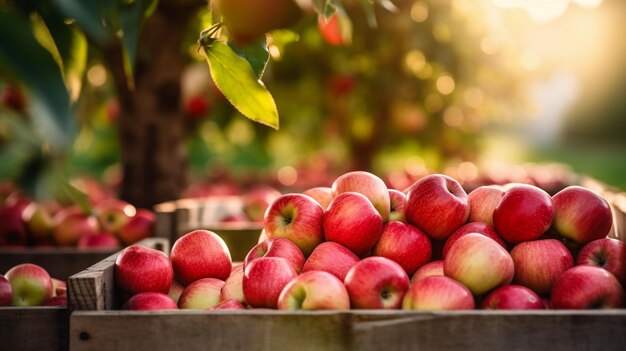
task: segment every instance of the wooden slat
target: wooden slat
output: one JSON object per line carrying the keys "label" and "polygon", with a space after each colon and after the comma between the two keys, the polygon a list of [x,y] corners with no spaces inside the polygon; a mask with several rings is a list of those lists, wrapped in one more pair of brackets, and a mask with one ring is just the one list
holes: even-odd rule
{"label": "wooden slat", "polygon": [[69,329],[69,316],[68,309],[63,307],[32,307],[28,308],[8,307],[0,307],[0,350],[42,351],[49,350],[67,350],[69,345],[68,341]]}
{"label": "wooden slat", "polygon": [[156,216],[155,231],[155,237],[161,237],[166,238],[172,242],[173,242],[176,225],[175,218],[176,204],[173,202],[166,202],[154,206],[154,211]]}

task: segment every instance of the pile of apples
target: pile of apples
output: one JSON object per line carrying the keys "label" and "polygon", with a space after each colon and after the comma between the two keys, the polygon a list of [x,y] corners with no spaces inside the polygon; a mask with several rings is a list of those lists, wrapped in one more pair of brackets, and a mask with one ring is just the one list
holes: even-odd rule
{"label": "pile of apples", "polygon": [[132,310],[189,308],[194,309],[251,308],[292,310],[359,309],[453,310],[466,309],[578,309],[623,307],[625,302],[624,285],[626,281],[626,243],[607,237],[612,225],[612,215],[608,203],[594,192],[578,186],[570,186],[552,196],[536,186],[521,184],[478,187],[468,195],[456,180],[446,175],[436,174],[423,177],[403,192],[388,188],[380,178],[368,172],[351,172],[338,177],[330,187],[313,188],[303,192],[280,195],[267,209],[259,243],[251,249],[243,262],[233,264],[227,247],[217,234],[204,230],[196,230],[181,237],[174,244],[169,258],[162,252],[136,245],[123,250],[117,258],[115,276],[118,288],[130,296],[123,308]]}
{"label": "pile of apples", "polygon": [[0,306],[30,307],[33,306],[63,306],[67,305],[67,287],[66,282],[52,277],[43,267],[30,263],[23,263],[15,266],[8,270],[4,276],[0,274]]}

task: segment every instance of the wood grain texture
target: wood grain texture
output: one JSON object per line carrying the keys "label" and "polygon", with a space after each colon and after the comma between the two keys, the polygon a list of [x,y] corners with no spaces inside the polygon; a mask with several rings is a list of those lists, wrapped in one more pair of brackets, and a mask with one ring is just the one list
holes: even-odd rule
{"label": "wood grain texture", "polygon": [[67,350],[69,345],[68,341],[69,331],[69,316],[68,309],[64,307],[32,307],[28,308],[8,307],[0,307],[0,350],[40,351],[51,350]]}

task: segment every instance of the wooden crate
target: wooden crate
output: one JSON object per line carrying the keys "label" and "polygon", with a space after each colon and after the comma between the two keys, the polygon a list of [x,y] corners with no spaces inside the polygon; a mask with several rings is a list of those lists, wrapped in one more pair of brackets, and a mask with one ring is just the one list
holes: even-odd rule
{"label": "wooden crate", "polygon": [[224,223],[219,219],[231,215],[243,215],[241,197],[235,196],[224,196],[204,199],[183,199],[164,203],[156,205],[154,209],[157,215],[156,236],[168,238],[172,244],[181,236],[196,229],[204,229],[212,231],[219,235],[225,242],[229,248],[233,261],[243,261],[245,256],[252,247],[257,244],[259,236],[263,228],[262,223],[245,222],[241,223]]}
{"label": "wooden crate", "polygon": [[[53,307],[0,307],[0,350],[67,350],[69,346],[68,340],[69,330],[69,308],[60,306]],[[28,249],[4,249],[0,251],[0,269],[3,273],[15,265],[22,263],[35,263],[45,268],[55,278],[67,280],[69,276],[95,264],[96,265],[117,252],[109,250],[98,250],[80,251],[69,248],[30,248]],[[154,239],[148,239],[140,243],[151,247],[155,247]],[[162,243],[163,238],[156,241]]]}

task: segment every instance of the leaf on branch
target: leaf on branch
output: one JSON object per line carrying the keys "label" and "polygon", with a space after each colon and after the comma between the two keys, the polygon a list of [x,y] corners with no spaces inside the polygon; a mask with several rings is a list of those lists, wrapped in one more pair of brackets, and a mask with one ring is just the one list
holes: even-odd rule
{"label": "leaf on branch", "polygon": [[104,43],[111,38],[113,34],[111,30],[104,25],[103,18],[108,17],[113,13],[117,5],[117,0],[111,0],[85,1],[79,0],[52,0],[53,6],[66,17],[74,20],[88,36],[98,43]]}
{"label": "leaf on branch", "polygon": [[226,43],[217,41],[204,47],[205,52],[213,80],[222,93],[238,111],[248,118],[254,121],[271,127],[275,129],[279,129],[279,122],[277,108],[274,99],[263,84],[257,77],[252,67],[249,62],[235,53]]}
{"label": "leaf on branch", "polygon": [[135,0],[121,5],[119,10],[120,24],[122,32],[122,36],[121,40],[124,53],[124,68],[129,86],[134,88],[134,71],[136,60],[139,34],[145,18],[153,11],[157,2],[156,0]]}
{"label": "leaf on branch", "polygon": [[267,43],[265,37],[263,39],[249,45],[242,47],[230,42],[228,44],[235,53],[246,60],[252,68],[257,78],[257,79],[261,79],[265,70],[266,66],[269,61],[270,57],[269,52],[267,47]]}

